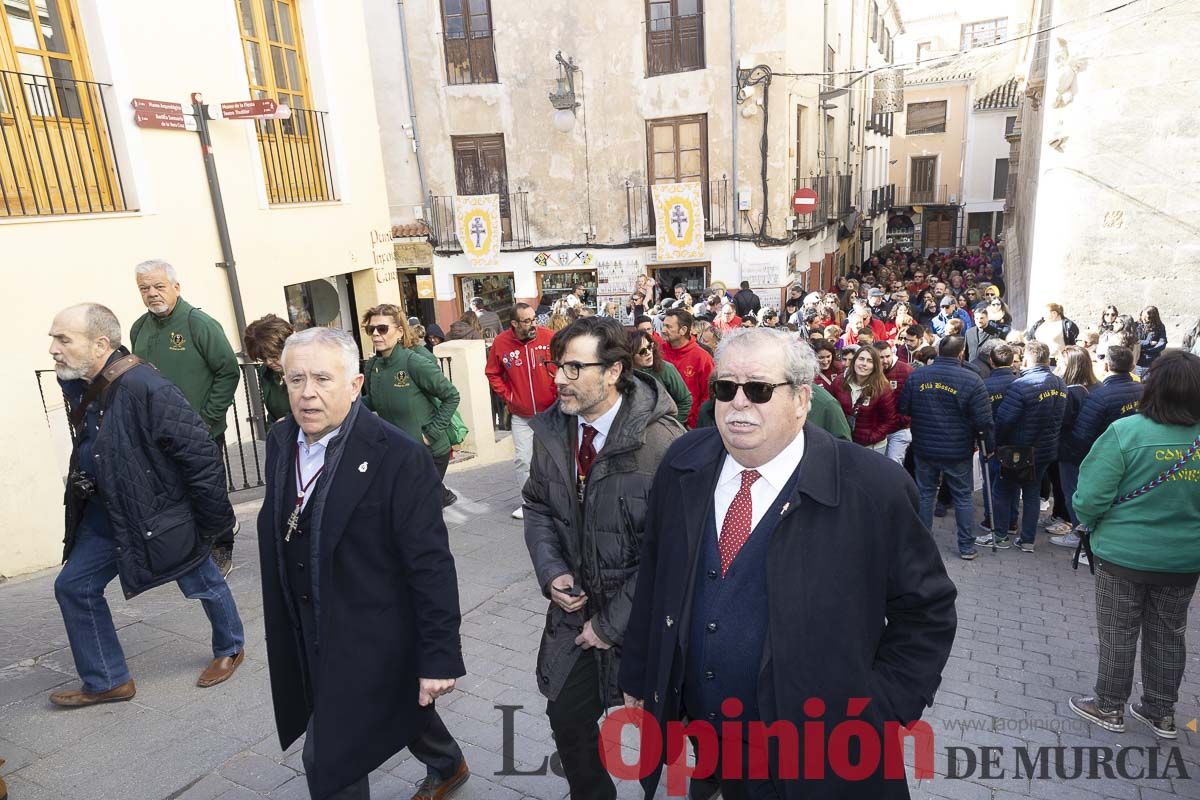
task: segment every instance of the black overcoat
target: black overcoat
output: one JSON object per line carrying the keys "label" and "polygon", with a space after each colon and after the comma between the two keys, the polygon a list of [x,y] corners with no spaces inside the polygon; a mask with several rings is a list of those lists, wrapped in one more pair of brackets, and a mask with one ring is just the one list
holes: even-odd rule
{"label": "black overcoat", "polygon": [[[849,698],[870,698],[867,709],[858,716],[880,730],[887,721],[912,722],[931,704],[955,636],[955,591],[930,532],[919,520],[917,489],[902,468],[881,455],[835,437],[808,423],[798,481],[769,544],[767,575],[769,611],[768,640],[757,687],[763,721],[792,720],[802,731],[804,701],[811,697],[823,699],[826,736],[846,717]],[[717,429],[700,429],[679,438],[665,456],[651,490],[641,564],[619,675],[621,690],[643,701],[663,734],[667,721],[678,720],[698,546],[725,451]],[[908,798],[906,780],[883,780],[881,771],[869,780],[849,783],[836,779],[780,782],[785,798]],[[659,780],[658,770],[643,781],[649,798]],[[833,776],[826,757],[826,776]]]}
{"label": "black overcoat", "polygon": [[[460,619],[456,572],[442,515],[440,480],[426,446],[362,408],[350,428],[325,504],[320,526],[319,579],[319,668],[311,709],[321,742],[310,784],[318,797],[325,797],[368,774],[414,739],[428,725],[428,713],[418,705],[418,678],[456,678],[465,674],[459,633]],[[302,672],[303,649],[289,600],[284,595],[280,556],[283,522],[291,510],[281,508],[294,476],[291,469],[298,428],[290,415],[272,427],[268,436],[266,495],[258,523],[267,646],[275,714],[281,747],[285,749],[305,732],[310,713]]]}

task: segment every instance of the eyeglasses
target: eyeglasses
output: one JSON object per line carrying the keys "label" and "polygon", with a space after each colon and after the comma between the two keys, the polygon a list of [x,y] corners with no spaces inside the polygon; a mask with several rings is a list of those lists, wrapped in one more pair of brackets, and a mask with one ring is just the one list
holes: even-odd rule
{"label": "eyeglasses", "polygon": [[645,356],[651,354],[652,350],[648,345],[636,351],[636,355],[641,356]]}
{"label": "eyeglasses", "polygon": [[524,326],[533,324],[536,318],[522,319],[514,317],[512,320],[513,323]]}
{"label": "eyeglasses", "polygon": [[572,361],[568,362],[547,361],[543,363],[547,370],[553,372],[556,370],[561,371],[568,379],[573,381],[578,379],[582,368],[596,366],[605,367],[609,366],[603,362],[592,362],[584,363]]}
{"label": "eyeglasses", "polygon": [[386,335],[393,326],[382,324],[383,325],[369,326],[365,326],[365,330],[370,335],[378,334],[381,335]]}
{"label": "eyeglasses", "polygon": [[732,402],[736,396],[739,386],[743,391],[746,399],[755,404],[764,404],[769,402],[773,395],[774,389],[783,386],[789,385],[789,382],[772,383],[757,381],[752,381],[741,383],[729,380],[716,380],[714,384],[714,395],[719,402]]}

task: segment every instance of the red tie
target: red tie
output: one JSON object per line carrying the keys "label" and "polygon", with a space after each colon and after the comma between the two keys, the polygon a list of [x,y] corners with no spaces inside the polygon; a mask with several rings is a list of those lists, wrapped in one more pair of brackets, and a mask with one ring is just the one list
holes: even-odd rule
{"label": "red tie", "polygon": [[753,509],[752,504],[751,487],[760,476],[757,470],[743,470],[741,474],[741,487],[734,498],[723,521],[719,543],[722,576],[725,575],[737,554],[750,535]]}
{"label": "red tie", "polygon": [[593,441],[597,433],[597,429],[590,425],[584,424],[582,427],[582,440],[580,444],[577,458],[578,460],[578,467],[581,477],[586,478],[590,472],[590,468],[596,456],[596,452]]}

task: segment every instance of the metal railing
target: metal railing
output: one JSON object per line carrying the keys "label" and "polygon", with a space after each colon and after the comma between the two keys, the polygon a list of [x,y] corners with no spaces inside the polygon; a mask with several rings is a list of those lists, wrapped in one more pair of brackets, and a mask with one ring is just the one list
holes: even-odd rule
{"label": "metal railing", "polygon": [[327,129],[327,112],[294,107],[286,120],[260,119],[255,121],[266,179],[270,204],[291,204],[333,201],[338,199],[334,183]]}
{"label": "metal railing", "polygon": [[930,187],[899,187],[896,191],[892,205],[899,206],[907,206],[927,204],[934,205],[947,204],[949,195],[948,184]]}
{"label": "metal railing", "polygon": [[113,90],[109,84],[60,77],[0,70],[0,216],[7,217],[96,213],[128,210],[119,164],[115,156],[107,96]]}
{"label": "metal railing", "polygon": [[834,183],[832,179],[837,176],[822,175],[802,179],[798,186],[795,178],[792,179],[792,191],[793,195],[798,188],[809,188],[817,193],[817,201],[812,213],[797,215],[793,230],[800,231],[810,231],[822,228],[830,220],[833,201],[831,193]]}
{"label": "metal railing", "polygon": [[[730,234],[733,212],[730,182],[726,176],[704,183],[705,229],[705,239]],[[655,239],[656,234],[655,221],[651,187],[644,184],[637,185],[626,182],[625,187],[627,206],[627,225],[630,241]]]}
{"label": "metal railing", "polygon": [[[499,193],[502,234],[501,248],[508,249],[527,247],[531,242],[530,237],[528,203],[528,192],[520,190],[513,193]],[[436,196],[431,194],[429,198],[430,218],[430,241],[437,252],[460,252],[464,249],[456,234],[454,196]]]}

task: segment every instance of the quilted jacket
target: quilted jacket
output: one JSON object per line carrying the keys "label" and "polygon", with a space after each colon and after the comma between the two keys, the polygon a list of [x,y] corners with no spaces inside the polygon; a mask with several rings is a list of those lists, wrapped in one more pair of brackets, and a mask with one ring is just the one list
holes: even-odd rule
{"label": "quilted jacket", "polygon": [[[175,580],[209,557],[211,538],[234,525],[234,515],[226,489],[220,453],[199,415],[193,410],[181,391],[148,363],[131,368],[95,402],[101,402],[103,414],[90,465],[79,466],[94,477],[99,491],[87,502],[103,502],[118,549],[118,575],[126,598]],[[84,506],[68,490],[65,495],[66,517],[64,560],[69,559]],[[69,413],[80,404],[88,385],[81,380],[61,382]],[[112,358],[129,354],[123,347]]]}
{"label": "quilted jacket", "polygon": [[1145,384],[1133,380],[1129,374],[1110,374],[1099,386],[1094,387],[1081,407],[1072,431],[1072,445],[1082,459],[1089,451],[1094,443],[1114,421],[1137,413]]}
{"label": "quilted jacket", "polygon": [[1059,437],[1068,402],[1068,393],[1062,379],[1051,372],[1048,366],[1037,366],[1025,370],[1009,387],[995,414],[997,446],[1034,446],[1037,464],[1049,464],[1057,459]]}
{"label": "quilted jacket", "polygon": [[898,400],[899,413],[910,417],[913,440],[912,447],[916,456],[944,464],[958,463],[970,458],[978,439],[983,436],[987,451],[992,449],[993,422],[988,393],[981,378],[955,358],[938,357],[930,365],[917,368],[907,380]]}

